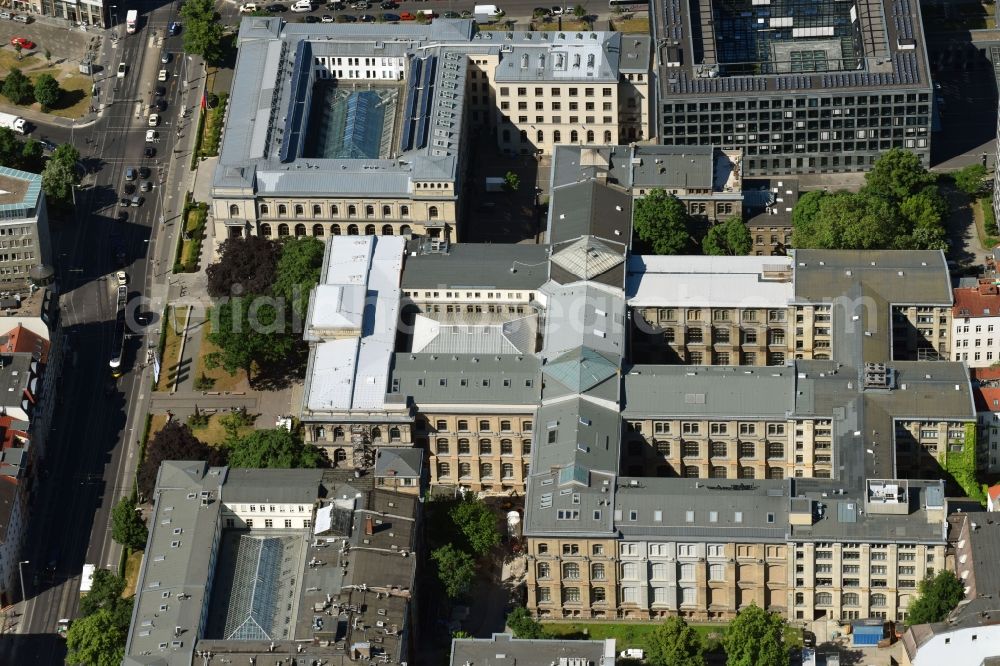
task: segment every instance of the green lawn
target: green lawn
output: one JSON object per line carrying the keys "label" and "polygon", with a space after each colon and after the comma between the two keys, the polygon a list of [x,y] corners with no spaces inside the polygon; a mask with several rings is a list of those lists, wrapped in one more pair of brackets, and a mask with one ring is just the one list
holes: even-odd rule
{"label": "green lawn", "polygon": [[[552,636],[568,639],[582,639],[598,640],[608,638],[616,638],[616,650],[620,651],[630,648],[649,650],[649,639],[659,623],[655,622],[621,621],[623,622],[543,622],[543,627],[546,633]],[[712,638],[720,639],[727,627],[727,623],[697,624],[691,623],[691,627],[706,641]],[[802,631],[794,627],[787,627],[785,633],[786,641],[790,647],[802,645]]]}

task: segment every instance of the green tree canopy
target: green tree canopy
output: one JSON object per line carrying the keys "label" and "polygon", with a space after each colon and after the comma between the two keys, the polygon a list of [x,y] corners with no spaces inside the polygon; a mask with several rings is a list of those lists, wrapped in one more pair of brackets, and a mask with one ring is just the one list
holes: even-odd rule
{"label": "green tree canopy", "polygon": [[457,598],[468,590],[475,576],[475,564],[472,556],[465,552],[456,548],[451,544],[447,544],[431,552],[431,558],[437,566],[438,576],[448,597],[452,599]]}
{"label": "green tree canopy", "polygon": [[107,608],[102,608],[92,614],[74,621],[68,630],[66,638],[68,651],[66,662],[72,664],[84,664],[88,666],[119,666],[123,659],[128,627],[128,623],[123,627],[113,611]]}
{"label": "green tree canopy", "polygon": [[702,243],[704,253],[708,255],[725,255],[736,256],[749,254],[752,246],[752,239],[748,227],[739,216],[734,216],[711,226]]}
{"label": "green tree canopy", "polygon": [[211,330],[206,337],[220,349],[209,354],[206,360],[209,367],[221,367],[232,375],[241,370],[245,371],[249,383],[254,386],[253,365],[278,362],[287,359],[295,347],[297,342],[287,323],[285,309],[276,307],[274,300],[264,297],[241,297],[228,300],[212,310]]}
{"label": "green tree canopy", "polygon": [[189,0],[181,7],[181,16],[184,21],[183,42],[185,53],[198,55],[211,64],[216,64],[221,61],[224,53],[223,47],[224,25],[220,20],[212,0]]}
{"label": "green tree canopy", "polygon": [[175,420],[170,420],[160,429],[147,444],[146,453],[137,473],[137,483],[142,497],[148,499],[152,498],[161,463],[165,460],[192,460],[207,461],[212,467],[226,464],[225,449],[204,444],[195,436],[187,425]]}
{"label": "green tree canopy", "polygon": [[511,631],[515,638],[524,639],[538,639],[545,638],[545,633],[540,623],[536,619],[532,617],[528,610],[522,606],[517,606],[507,615],[505,624]]}
{"label": "green tree canopy", "polygon": [[43,112],[55,106],[58,102],[62,92],[58,83],[54,77],[49,74],[42,74],[36,78],[34,86],[34,98],[41,105]]}
{"label": "green tree canopy", "polygon": [[803,193],[799,198],[794,207],[792,214],[792,223],[795,228],[808,226],[812,224],[819,210],[822,200],[827,196],[827,192],[822,190],[816,190]]}
{"label": "green tree canopy", "polygon": [[647,659],[649,663],[655,666],[703,666],[705,648],[697,632],[687,624],[683,618],[677,617],[670,617],[655,629],[650,638]]}
{"label": "green tree canopy", "polygon": [[683,253],[692,243],[691,230],[692,221],[683,203],[676,197],[659,188],[655,188],[634,203],[633,223],[635,231],[640,240],[648,244],[653,252],[660,255],[670,255]]}
{"label": "green tree canopy", "polygon": [[325,248],[323,242],[316,238],[304,236],[285,240],[282,244],[275,271],[275,278],[272,290],[274,295],[283,299],[292,306],[299,316],[305,316],[310,292],[318,284]]}
{"label": "green tree canopy", "polygon": [[21,168],[28,171],[39,173],[44,167],[43,156],[43,147],[39,141],[32,139],[28,139],[22,145],[20,160]]}
{"label": "green tree canopy", "polygon": [[515,192],[519,190],[520,184],[520,178],[518,174],[513,171],[508,171],[504,177],[503,187],[508,192]]}
{"label": "green tree canopy", "polygon": [[920,582],[918,588],[918,596],[909,606],[907,616],[907,622],[910,626],[943,621],[951,611],[955,609],[964,596],[964,589],[961,580],[948,570],[941,570],[934,577],[925,579]]}
{"label": "green tree canopy", "polygon": [[727,655],[727,666],[786,666],[788,662],[788,650],[784,640],[785,621],[777,614],[765,611],[754,603],[739,612],[728,628],[722,641]]}
{"label": "green tree canopy", "polygon": [[823,196],[819,201],[818,210],[810,218],[806,215],[799,215],[799,222],[793,229],[793,245],[798,248],[855,249],[885,249],[894,247],[897,238],[904,233],[895,207],[885,198],[867,194],[853,194],[846,191]]}
{"label": "green tree canopy", "polygon": [[133,550],[141,550],[145,548],[148,535],[148,530],[138,511],[135,501],[130,498],[122,497],[112,510],[112,538],[120,544]]}
{"label": "green tree canopy", "polygon": [[987,173],[986,167],[981,164],[978,163],[967,166],[954,173],[953,177],[956,187],[969,196],[974,196],[982,190]]}
{"label": "green tree canopy", "polygon": [[866,183],[863,190],[873,195],[885,197],[897,202],[935,183],[936,175],[929,172],[921,164],[916,154],[899,148],[894,148],[882,154],[865,177]]}
{"label": "green tree canopy", "polygon": [[464,535],[474,553],[480,556],[487,554],[493,548],[499,544],[501,539],[497,524],[496,516],[483,501],[472,498],[464,500],[452,508],[449,514],[458,530]]}
{"label": "green tree canopy", "polygon": [[[283,248],[276,242],[260,236],[250,236],[226,239],[220,246],[220,259],[206,268],[208,294],[214,298],[218,298],[232,295],[265,294],[269,293],[276,280],[278,263],[283,253]],[[297,241],[291,243],[297,246]]]}
{"label": "green tree canopy", "polygon": [[32,98],[33,88],[31,81],[17,68],[12,68],[5,79],[2,88],[2,94],[6,97],[14,104],[20,105],[30,103]]}
{"label": "green tree canopy", "polygon": [[322,451],[314,446],[304,443],[299,436],[283,428],[255,430],[242,437],[227,443],[229,459],[228,464],[235,468],[278,468],[283,469],[327,467],[328,463]]}
{"label": "green tree canopy", "polygon": [[78,180],[78,176],[75,165],[70,165],[63,161],[50,158],[42,171],[42,188],[49,202],[58,207],[65,207],[71,204],[73,197],[72,189]]}
{"label": "green tree canopy", "polygon": [[[129,613],[132,609],[132,603],[130,599],[122,599],[122,594],[125,590],[125,579],[118,576],[106,569],[96,569],[94,573],[94,584],[87,593],[80,598],[80,615],[84,617],[92,615],[103,608],[117,609],[121,606],[126,606]],[[128,618],[125,619],[126,625],[128,627]]]}

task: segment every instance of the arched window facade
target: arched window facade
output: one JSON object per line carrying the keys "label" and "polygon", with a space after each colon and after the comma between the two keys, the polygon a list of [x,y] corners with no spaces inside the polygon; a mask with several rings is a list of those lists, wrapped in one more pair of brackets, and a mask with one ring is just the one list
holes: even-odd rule
{"label": "arched window facade", "polygon": [[319,237],[323,237],[325,234],[325,230],[323,224],[314,224],[313,227],[313,236]]}
{"label": "arched window facade", "polygon": [[322,215],[322,209],[321,205],[317,204],[313,204],[312,209],[312,214],[314,217],[318,217]]}
{"label": "arched window facade", "polygon": [[571,139],[570,139],[572,143],[577,143],[578,141],[579,135],[577,131],[572,129],[571,134]]}
{"label": "arched window facade", "polygon": [[430,206],[428,210],[428,214],[430,219],[437,219],[439,215],[438,208],[435,206]]}
{"label": "arched window facade", "polygon": [[334,453],[334,462],[337,463],[345,462],[347,458],[346,451],[342,448],[337,448]]}
{"label": "arched window facade", "polygon": [[553,143],[557,144],[561,142],[561,131],[559,130],[554,130],[553,135]]}
{"label": "arched window facade", "polygon": [[449,477],[451,475],[450,464],[446,462],[437,462],[437,474],[439,478]]}
{"label": "arched window facade", "polygon": [[591,144],[594,142],[594,138],[595,136],[593,131],[591,130],[587,130],[586,135],[586,141]]}
{"label": "arched window facade", "polygon": [[604,143],[606,144],[610,144],[612,140],[612,133],[609,129],[604,132]]}
{"label": "arched window facade", "polygon": [[381,232],[383,236],[389,236],[393,235],[393,228],[391,224],[386,224],[382,226],[382,230]]}
{"label": "arched window facade", "polygon": [[302,237],[306,235],[306,226],[302,223],[295,225],[295,237]]}
{"label": "arched window facade", "polygon": [[289,235],[289,228],[287,224],[281,223],[278,227],[278,237],[285,237]]}
{"label": "arched window facade", "polygon": [[492,464],[488,463],[483,463],[480,467],[480,477],[483,479],[491,479],[493,476],[493,468]]}
{"label": "arched window facade", "polygon": [[282,216],[287,215],[287,206],[284,204],[279,204],[278,208],[278,212],[279,216]]}
{"label": "arched window facade", "polygon": [[266,238],[271,237],[272,233],[272,229],[270,224],[266,223],[262,223],[260,226],[260,235]]}
{"label": "arched window facade", "polygon": [[376,229],[375,225],[371,224],[369,224],[365,226],[365,235],[375,235]]}
{"label": "arched window facade", "polygon": [[391,206],[387,205],[383,205],[382,208],[382,216],[385,217],[391,217],[392,213],[391,210]]}
{"label": "arched window facade", "polygon": [[375,213],[375,207],[372,205],[366,205],[365,208],[365,216],[368,217],[374,217]]}
{"label": "arched window facade", "polygon": [[259,210],[261,216],[265,216],[269,214],[269,206],[266,204],[261,204],[260,203]]}
{"label": "arched window facade", "polygon": [[239,206],[235,204],[231,204],[229,207],[229,212],[231,217],[235,217],[239,216]]}
{"label": "arched window facade", "polygon": [[296,216],[300,216],[304,215],[304,206],[300,204],[296,204],[294,207],[294,212]]}
{"label": "arched window facade", "polygon": [[358,235],[358,226],[354,224],[352,224],[348,226],[347,231],[347,235]]}
{"label": "arched window facade", "polygon": [[337,236],[341,235],[341,228],[339,224],[336,224],[332,225],[331,230],[332,235],[337,235]]}

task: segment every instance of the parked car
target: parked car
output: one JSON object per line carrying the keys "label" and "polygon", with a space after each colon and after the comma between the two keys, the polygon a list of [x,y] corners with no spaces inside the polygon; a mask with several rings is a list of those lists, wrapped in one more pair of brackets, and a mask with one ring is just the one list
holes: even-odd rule
{"label": "parked car", "polygon": [[405,11],[400,14],[400,20],[405,21],[412,21],[416,19],[415,15],[407,11]]}
{"label": "parked car", "polygon": [[138,172],[139,178],[145,179],[149,178],[151,174],[151,170],[147,167],[139,167]]}
{"label": "parked car", "polygon": [[360,21],[362,22],[369,23],[374,22],[376,21],[376,17],[368,14],[367,14],[360,16]]}
{"label": "parked car", "polygon": [[152,182],[147,180],[148,181],[142,181],[140,185],[140,192],[147,192],[151,191],[153,186]]}
{"label": "parked car", "polygon": [[346,4],[341,0],[336,0],[327,4],[326,7],[329,11],[344,11]]}
{"label": "parked car", "polygon": [[160,139],[158,131],[152,129],[148,129],[146,133],[145,141],[148,143],[154,143],[159,142]]}
{"label": "parked car", "polygon": [[0,19],[9,20],[13,18],[13,14],[11,12],[7,11],[0,11]]}
{"label": "parked car", "polygon": [[558,6],[553,6],[551,9],[551,14],[554,16],[558,16],[565,15],[571,13],[570,7],[565,8]]}
{"label": "parked car", "polygon": [[144,197],[140,196],[133,196],[130,201],[130,205],[133,207],[137,207],[141,206],[144,202]]}
{"label": "parked car", "polygon": [[291,11],[296,12],[308,12],[312,11],[312,4],[311,0],[297,0],[291,7]]}
{"label": "parked car", "polygon": [[57,148],[57,144],[45,138],[41,138],[39,141],[44,151],[48,152],[52,152]]}
{"label": "parked car", "polygon": [[287,7],[285,5],[278,3],[273,3],[275,4],[270,4],[265,7],[266,10],[271,13],[281,13],[287,11]]}
{"label": "parked car", "polygon": [[334,17],[328,14],[322,16],[321,21],[323,23],[334,23]]}
{"label": "parked car", "polygon": [[258,6],[254,3],[245,3],[239,7],[239,13],[253,13],[258,11]]}
{"label": "parked car", "polygon": [[117,70],[117,78],[124,78],[126,74],[127,70],[127,65],[124,63],[119,63]]}
{"label": "parked car", "polygon": [[136,189],[134,184],[130,183],[126,183],[123,187],[123,194],[126,196],[130,196],[134,194]]}
{"label": "parked car", "polygon": [[124,270],[119,270],[116,274],[117,282],[119,286],[126,286],[128,281],[127,274]]}
{"label": "parked car", "polygon": [[317,23],[321,20],[320,19],[314,15],[309,14],[303,17],[303,22],[306,23]]}
{"label": "parked car", "polygon": [[157,111],[161,113],[165,111],[167,107],[167,103],[164,99],[160,98],[153,103],[153,107],[157,109]]}
{"label": "parked car", "polygon": [[360,11],[370,9],[370,3],[365,0],[360,0],[355,2],[351,5],[352,9]]}
{"label": "parked car", "polygon": [[384,13],[382,16],[383,20],[387,22],[397,22],[400,20],[400,16],[396,14],[390,13]]}
{"label": "parked car", "polygon": [[161,64],[168,64],[171,60],[171,55],[170,53],[165,51],[161,55],[161,56],[160,60]]}
{"label": "parked car", "polygon": [[11,38],[10,42],[12,46],[19,46],[23,49],[30,50],[35,48],[35,43],[28,39],[16,36]]}
{"label": "parked car", "polygon": [[352,23],[357,21],[357,18],[355,16],[347,14],[338,14],[335,18],[335,23]]}
{"label": "parked car", "polygon": [[144,150],[144,157],[148,158],[152,158],[156,156],[156,148],[152,147],[146,147]]}
{"label": "parked car", "polygon": [[171,22],[168,27],[168,32],[170,36],[175,36],[180,33],[181,28],[181,24],[178,22]]}
{"label": "parked car", "polygon": [[165,69],[160,69],[157,78],[158,82],[166,82],[168,79],[168,71]]}
{"label": "parked car", "polygon": [[380,7],[383,9],[389,10],[397,8],[398,4],[392,0],[384,0],[380,3]]}
{"label": "parked car", "polygon": [[126,181],[133,181],[137,179],[137,172],[136,168],[132,167],[125,168],[125,174],[124,176]]}
{"label": "parked car", "polygon": [[166,90],[165,86],[156,86],[154,93],[157,97],[161,97],[165,95],[166,94]]}
{"label": "parked car", "polygon": [[130,204],[130,199],[127,197],[121,197],[119,201],[119,205],[124,207],[128,207]]}
{"label": "parked car", "polygon": [[148,127],[158,127],[160,119],[158,113],[151,113],[148,118]]}
{"label": "parked car", "polygon": [[448,11],[444,13],[444,18],[451,19],[456,19],[461,18],[461,14],[457,12],[453,11]]}
{"label": "parked car", "polygon": [[21,14],[23,15],[14,15],[12,20],[19,23],[26,24],[30,23],[32,19],[29,16]]}

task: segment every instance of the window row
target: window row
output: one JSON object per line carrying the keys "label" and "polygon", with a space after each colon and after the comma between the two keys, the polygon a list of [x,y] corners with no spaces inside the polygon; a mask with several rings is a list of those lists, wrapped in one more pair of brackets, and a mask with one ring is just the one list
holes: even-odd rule
{"label": "window row", "polygon": [[[435,442],[435,452],[438,456],[452,453],[451,442],[444,438],[438,438]],[[492,455],[494,451],[493,441],[488,439],[479,439],[477,450],[479,455]],[[472,447],[469,439],[462,438],[458,440],[456,449],[459,455],[472,455]],[[514,455],[513,439],[502,439],[499,443],[499,455]],[[521,454],[531,454],[531,439],[523,439]]]}
{"label": "window row", "polygon": [[[346,207],[346,214],[348,218],[359,217],[359,211],[363,208],[365,218],[376,218],[377,205],[369,204],[361,206],[349,203]],[[381,218],[388,218],[397,217],[405,219],[410,217],[410,205],[399,205],[399,214],[395,214],[391,205],[383,204],[381,208]],[[299,217],[306,216],[306,204],[293,204],[291,208],[294,216]],[[320,204],[311,204],[311,217],[324,217],[324,207]],[[327,210],[328,217],[341,217],[341,206],[332,203]],[[271,208],[269,204],[260,203],[258,207],[258,217],[266,217],[270,215]],[[276,208],[278,217],[289,216],[289,204],[278,204]],[[230,217],[240,217],[240,206],[232,203],[229,208]],[[429,206],[428,211],[429,219],[435,219],[440,215],[437,206]]]}
{"label": "window row", "polygon": [[[588,144],[593,144],[596,139],[594,130],[586,130],[584,137],[584,142]],[[569,134],[569,143],[580,143],[581,139],[580,133],[576,130],[571,130]],[[557,144],[562,143],[563,139],[561,130],[554,130],[552,133],[552,143]],[[535,136],[535,142],[543,145],[546,141],[544,130],[537,130]],[[613,140],[613,132],[606,129],[603,133],[603,140],[605,144],[611,144]],[[502,141],[506,143],[511,143],[511,131],[505,128],[502,132]],[[519,139],[522,144],[528,143],[528,134],[526,130],[521,130],[519,134]],[[523,120],[519,118],[519,122],[528,123],[526,116]],[[553,118],[554,124],[562,124],[557,122],[559,118]],[[592,119],[586,122],[594,122]],[[573,121],[574,117],[569,119]]]}
{"label": "window row", "polygon": [[[458,464],[458,479],[470,479],[474,476],[472,472],[473,468],[472,463],[462,462]],[[452,476],[451,464],[447,462],[438,462],[436,467],[438,479],[448,478]],[[490,463],[481,463],[479,466],[479,478],[484,479],[495,478],[494,466]],[[503,463],[500,467],[500,479],[515,479],[515,467],[513,463]],[[524,469],[524,476],[527,476],[527,469]]]}
{"label": "window row", "polygon": [[[374,224],[364,226],[363,235],[378,235],[389,236],[394,235],[394,227],[389,224],[382,225],[379,231]],[[268,223],[259,223],[259,235],[266,238],[273,235],[272,225]],[[313,237],[322,237],[326,235],[326,226],[322,224],[314,224],[311,229]],[[282,223],[277,226],[277,237],[286,237],[291,235],[289,225]],[[308,236],[306,224],[297,224],[294,228],[294,236],[299,237]],[[346,236],[361,235],[359,225],[351,224],[346,227]],[[329,229],[330,235],[337,236],[342,235],[341,224],[332,224]],[[402,225],[399,230],[399,235],[406,235],[412,233],[410,225]]]}

